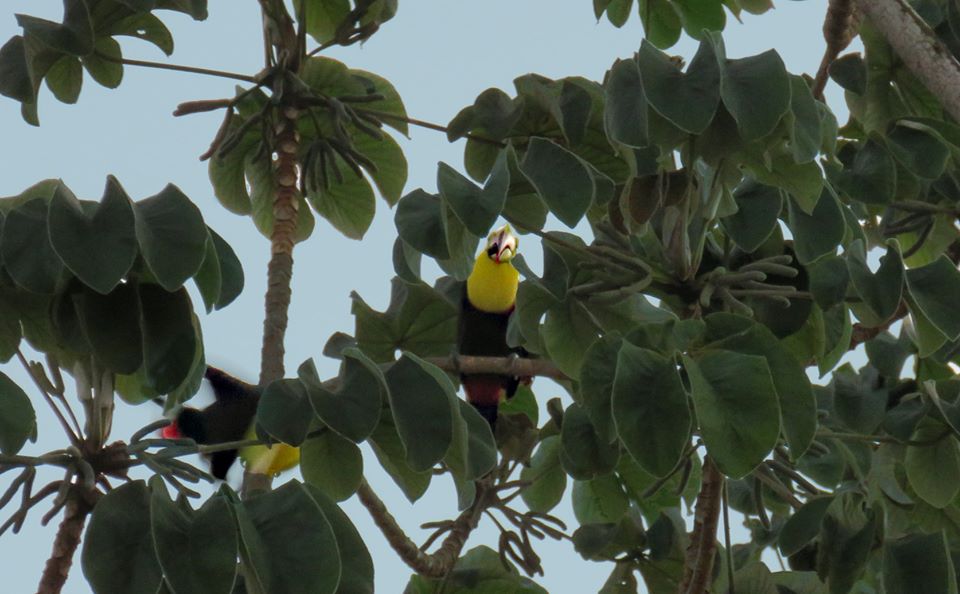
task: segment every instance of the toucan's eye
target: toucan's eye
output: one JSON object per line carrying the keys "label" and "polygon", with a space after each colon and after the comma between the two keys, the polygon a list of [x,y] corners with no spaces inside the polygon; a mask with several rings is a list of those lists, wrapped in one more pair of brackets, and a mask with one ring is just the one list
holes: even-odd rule
{"label": "toucan's eye", "polygon": [[487,255],[492,258],[496,256],[499,250],[497,244],[495,243],[490,245],[487,250]]}

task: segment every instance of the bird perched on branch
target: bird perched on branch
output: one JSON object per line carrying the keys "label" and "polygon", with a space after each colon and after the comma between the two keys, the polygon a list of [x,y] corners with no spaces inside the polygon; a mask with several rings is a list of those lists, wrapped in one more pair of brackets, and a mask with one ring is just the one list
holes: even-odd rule
{"label": "bird perched on branch", "polygon": [[[202,410],[190,407],[182,408],[169,426],[162,429],[162,436],[167,439],[188,438],[203,446],[255,438],[256,434],[253,425],[262,388],[246,383],[215,367],[208,366],[204,374],[213,389],[215,402]],[[275,444],[269,448],[265,446],[251,446],[238,450],[226,450],[210,454],[211,474],[220,480],[224,479],[239,453],[250,471],[270,475],[276,474],[297,464],[299,460],[299,449],[285,444]]]}
{"label": "bird perched on branch", "polygon": [[[459,318],[458,351],[459,355],[504,357],[511,356],[527,356],[525,349],[508,347],[506,336],[509,319],[515,307],[520,275],[511,262],[517,252],[519,240],[512,232],[508,224],[489,234],[484,250],[478,254],[473,269],[467,280]],[[494,374],[461,374],[461,379],[468,401],[494,426],[500,401],[513,396],[520,382],[530,379]]]}

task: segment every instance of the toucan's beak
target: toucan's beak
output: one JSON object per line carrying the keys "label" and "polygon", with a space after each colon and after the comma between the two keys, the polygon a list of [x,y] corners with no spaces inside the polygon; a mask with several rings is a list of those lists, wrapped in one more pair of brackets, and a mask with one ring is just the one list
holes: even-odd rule
{"label": "toucan's beak", "polygon": [[498,263],[509,261],[516,255],[517,241],[515,236],[507,230],[500,231],[500,233],[496,243],[497,247],[497,253],[495,259]]}

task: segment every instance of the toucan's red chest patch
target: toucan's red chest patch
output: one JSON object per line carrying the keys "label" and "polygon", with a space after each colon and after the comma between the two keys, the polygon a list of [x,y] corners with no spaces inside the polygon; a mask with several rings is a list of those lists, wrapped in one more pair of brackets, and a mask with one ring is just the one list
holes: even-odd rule
{"label": "toucan's red chest patch", "polygon": [[505,390],[504,382],[505,378],[494,376],[465,376],[462,381],[467,397],[468,402],[475,405],[495,405],[499,403],[504,394]]}

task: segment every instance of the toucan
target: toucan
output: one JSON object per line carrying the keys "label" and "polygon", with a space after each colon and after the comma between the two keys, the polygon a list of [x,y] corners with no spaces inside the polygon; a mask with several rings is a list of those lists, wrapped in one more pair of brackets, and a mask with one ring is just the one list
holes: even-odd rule
{"label": "toucan", "polygon": [[[458,355],[503,357],[528,355],[525,350],[508,346],[506,334],[509,320],[515,307],[520,275],[511,262],[517,252],[519,240],[512,232],[508,224],[489,234],[484,250],[477,255],[472,271],[467,279],[460,310],[458,336]],[[468,402],[494,427],[501,399],[512,397],[523,378],[491,374],[461,374],[461,380]]]}
{"label": "toucan", "polygon": [[[241,440],[255,437],[254,420],[261,391],[260,387],[244,382],[217,368],[208,365],[204,374],[213,389],[215,402],[202,410],[189,407],[182,408],[170,424],[161,431],[162,436],[167,439],[188,438],[199,444],[215,444]],[[209,457],[212,475],[222,481],[240,453],[251,472],[274,475],[297,464],[299,460],[299,449],[285,444],[275,444],[271,447],[255,446],[212,453]]]}

